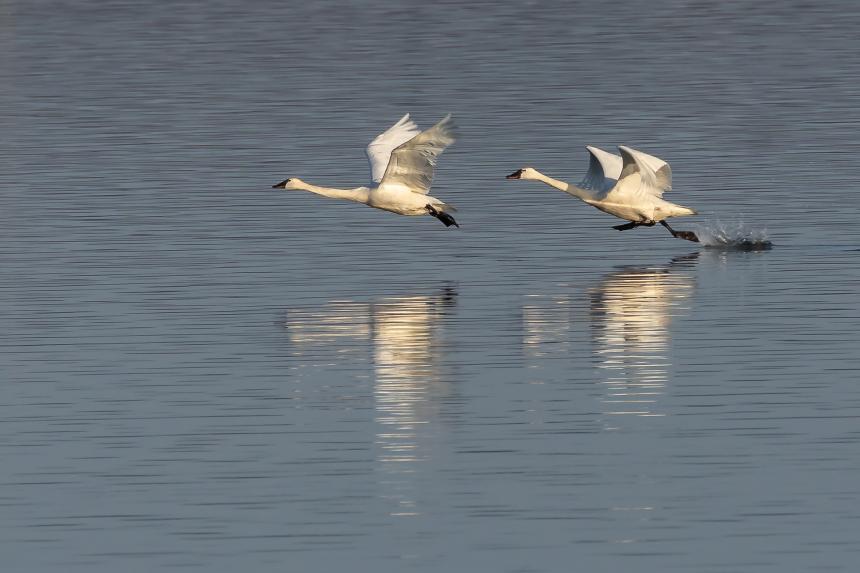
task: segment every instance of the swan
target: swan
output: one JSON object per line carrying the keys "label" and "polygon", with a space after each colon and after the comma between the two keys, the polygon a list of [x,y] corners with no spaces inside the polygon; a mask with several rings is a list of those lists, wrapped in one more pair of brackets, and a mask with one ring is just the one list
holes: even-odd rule
{"label": "swan", "polygon": [[288,178],[271,187],[279,189],[308,191],[322,196],[359,202],[375,208],[403,215],[415,216],[428,214],[440,220],[446,227],[459,226],[449,212],[457,209],[428,194],[430,189],[437,158],[445,149],[455,141],[455,126],[450,113],[428,130],[420,131],[407,112],[398,122],[375,138],[366,148],[371,172],[371,185],[348,189],[327,188],[307,183],[298,178]]}
{"label": "swan", "polygon": [[666,218],[693,215],[697,214],[695,210],[666,201],[662,197],[663,193],[671,189],[672,170],[666,161],[625,146],[619,146],[620,157],[592,146],[586,146],[590,156],[589,170],[579,185],[573,185],[551,178],[530,167],[523,168],[507,176],[507,179],[522,179],[537,180],[576,197],[600,210],[630,222],[612,227],[620,232],[640,226],[653,226],[658,222],[669,230],[673,237],[698,242],[698,237],[691,231],[676,231],[666,222]]}

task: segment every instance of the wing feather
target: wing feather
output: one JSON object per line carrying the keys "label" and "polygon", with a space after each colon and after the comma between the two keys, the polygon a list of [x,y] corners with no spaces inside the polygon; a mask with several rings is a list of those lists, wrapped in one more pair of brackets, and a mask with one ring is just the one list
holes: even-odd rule
{"label": "wing feather", "polygon": [[671,190],[672,184],[672,174],[670,166],[664,161],[658,158],[625,146],[618,146],[623,160],[623,165],[618,183],[612,191],[613,194],[645,194],[661,198],[665,191]]}
{"label": "wing feather", "polygon": [[451,114],[448,115],[432,127],[416,135],[393,150],[380,185],[405,186],[415,193],[428,194],[431,185],[437,157],[456,140],[455,127]]}
{"label": "wing feather", "polygon": [[605,194],[614,187],[621,173],[622,167],[622,157],[592,146],[585,146],[590,155],[589,169],[579,186],[583,188]]}
{"label": "wing feather", "polygon": [[392,151],[399,146],[419,134],[420,130],[415,123],[410,120],[410,116],[407,112],[400,120],[387,130],[376,137],[366,148],[366,152],[370,166],[372,182],[377,183],[381,181],[389,162]]}

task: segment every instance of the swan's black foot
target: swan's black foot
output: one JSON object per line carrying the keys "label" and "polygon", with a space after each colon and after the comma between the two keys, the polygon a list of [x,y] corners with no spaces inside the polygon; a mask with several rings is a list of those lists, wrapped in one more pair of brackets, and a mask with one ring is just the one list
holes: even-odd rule
{"label": "swan's black foot", "polygon": [[629,223],[621,225],[613,226],[612,228],[619,231],[623,231],[632,229],[637,227],[641,225],[641,223],[635,222],[629,222]]}
{"label": "swan's black foot", "polygon": [[455,220],[450,214],[436,210],[432,205],[429,204],[425,206],[427,210],[430,215],[440,220],[446,227],[455,226],[459,229],[459,226]]}
{"label": "swan's black foot", "polygon": [[669,226],[665,221],[660,221],[661,224],[669,230],[673,237],[694,242],[700,242],[697,236],[694,232],[688,231],[676,231]]}
{"label": "swan's black foot", "polygon": [[697,236],[694,232],[688,231],[675,231],[677,232],[673,235],[674,237],[694,242],[700,242]]}
{"label": "swan's black foot", "polygon": [[655,225],[655,221],[636,221],[634,222],[630,222],[626,224],[614,226],[612,228],[620,231],[629,230],[635,228],[639,226],[646,226],[650,227]]}

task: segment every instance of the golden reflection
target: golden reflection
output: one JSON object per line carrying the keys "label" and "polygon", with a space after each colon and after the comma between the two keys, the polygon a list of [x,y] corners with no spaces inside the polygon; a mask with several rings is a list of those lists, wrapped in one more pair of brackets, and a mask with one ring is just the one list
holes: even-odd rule
{"label": "golden reflection", "polygon": [[545,296],[541,295],[528,295],[522,309],[523,326],[524,330],[523,337],[524,351],[527,357],[539,358],[548,354],[552,351],[565,351],[570,343],[569,334],[572,328],[573,321],[571,316],[575,303],[570,295]]}
{"label": "golden reflection", "polygon": [[292,343],[299,349],[303,346],[310,346],[316,344],[333,343],[343,339],[365,339],[369,337],[370,327],[368,322],[369,304],[349,301],[332,301],[320,309],[299,309],[288,311],[284,322],[284,326]]}
{"label": "golden reflection", "polygon": [[369,344],[374,378],[373,394],[376,429],[375,444],[383,496],[395,505],[391,515],[408,516],[420,513],[415,501],[414,475],[428,455],[425,444],[434,437],[436,419],[440,402],[452,390],[442,374],[442,318],[455,307],[457,292],[451,287],[447,287],[434,294],[383,298],[374,302],[332,301],[321,308],[308,310],[294,309],[287,312],[284,325],[296,354],[310,359],[319,348],[335,346],[338,353],[344,355]]}
{"label": "golden reflection", "polygon": [[[658,399],[665,391],[671,366],[670,351],[670,325],[673,319],[686,311],[689,299],[695,287],[695,275],[686,271],[696,260],[698,252],[688,256],[674,259],[667,265],[659,267],[631,267],[608,275],[590,293],[590,311],[594,349],[598,368],[605,376],[604,414],[612,416],[624,415],[653,416],[664,416],[657,406]],[[616,429],[615,423],[610,420],[606,429]]]}

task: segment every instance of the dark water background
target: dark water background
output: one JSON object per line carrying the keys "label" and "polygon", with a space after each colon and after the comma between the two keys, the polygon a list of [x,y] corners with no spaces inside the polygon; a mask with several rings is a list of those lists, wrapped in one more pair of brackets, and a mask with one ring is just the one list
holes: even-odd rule
{"label": "dark water background", "polygon": [[[853,2],[730,2],[498,3],[98,2],[0,1],[0,375],[0,550],[4,571],[324,571],[855,571],[860,560],[860,333],[860,239],[857,166],[860,153],[860,13]],[[585,145],[631,145],[670,161],[675,177],[670,199],[701,211],[678,228],[720,219],[766,230],[775,247],[768,252],[725,252],[671,239],[661,227],[617,233],[612,218],[540,184],[503,179],[524,164],[574,182],[586,167]],[[270,184],[293,175],[322,185],[355,186],[367,181],[364,145],[408,110],[424,128],[453,111],[462,137],[440,160],[432,194],[459,207],[460,230],[305,194],[272,191]]]}

